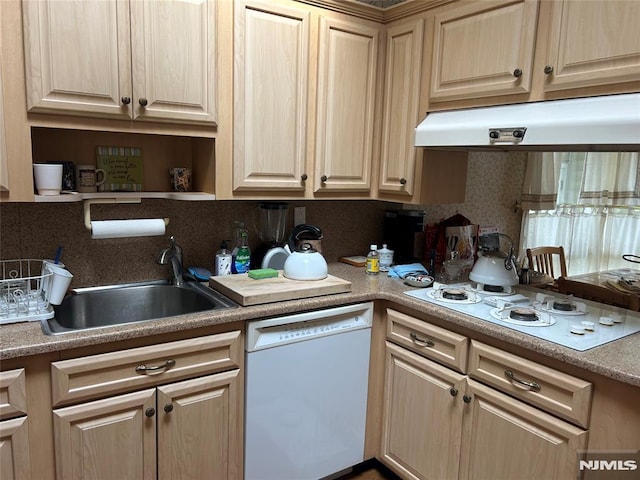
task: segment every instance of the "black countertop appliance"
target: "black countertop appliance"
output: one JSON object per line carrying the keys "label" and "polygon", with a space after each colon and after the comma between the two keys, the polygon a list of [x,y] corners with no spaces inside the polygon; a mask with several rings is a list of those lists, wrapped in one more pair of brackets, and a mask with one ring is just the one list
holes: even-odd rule
{"label": "black countertop appliance", "polygon": [[386,210],[384,221],[384,240],[390,249],[394,250],[394,264],[403,264],[422,261],[424,248],[424,224],[425,210]]}

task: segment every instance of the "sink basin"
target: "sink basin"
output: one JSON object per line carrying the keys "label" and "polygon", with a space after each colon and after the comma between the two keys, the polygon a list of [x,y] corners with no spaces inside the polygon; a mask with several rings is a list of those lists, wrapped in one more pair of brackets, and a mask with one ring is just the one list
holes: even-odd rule
{"label": "sink basin", "polygon": [[73,294],[66,297],[61,305],[54,307],[55,317],[42,323],[44,332],[49,335],[132,323],[209,310],[217,310],[237,307],[238,305],[220,294],[198,283],[189,282],[180,287],[163,282],[154,282],[79,289],[72,290]]}

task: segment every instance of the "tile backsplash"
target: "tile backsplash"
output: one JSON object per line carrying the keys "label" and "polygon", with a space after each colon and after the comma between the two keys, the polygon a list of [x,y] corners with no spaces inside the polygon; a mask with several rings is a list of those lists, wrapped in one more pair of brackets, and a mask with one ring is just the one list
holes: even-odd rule
{"label": "tile backsplash", "polygon": [[[92,220],[169,217],[170,221],[165,236],[93,240],[83,224],[83,203],[0,203],[0,259],[31,258],[52,258],[58,245],[64,246],[62,260],[74,275],[72,287],[99,285],[163,278],[168,276],[168,268],[155,262],[160,251],[168,245],[167,237],[173,234],[184,251],[184,266],[201,266],[213,271],[213,260],[222,240],[234,240],[234,221],[243,221],[249,229],[250,243],[253,249],[261,243],[258,234],[258,201],[208,201],[196,202],[165,200],[143,200],[141,204],[109,205],[92,206]],[[439,206],[425,206],[427,223],[433,223],[459,212],[474,223],[497,226],[517,243],[521,214],[514,212],[513,205],[520,198],[526,155],[510,153],[474,153],[470,155],[465,203]],[[330,263],[345,255],[366,255],[369,243],[382,243],[385,209],[401,207],[396,204],[371,200],[347,201],[318,200],[314,201],[289,201],[289,227],[293,227],[293,207],[306,206],[306,223],[317,225],[323,230],[322,251]]]}

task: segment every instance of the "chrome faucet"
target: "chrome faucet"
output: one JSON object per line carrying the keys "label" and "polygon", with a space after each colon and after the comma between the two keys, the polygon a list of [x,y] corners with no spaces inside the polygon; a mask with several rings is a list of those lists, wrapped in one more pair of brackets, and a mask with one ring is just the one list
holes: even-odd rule
{"label": "chrome faucet", "polygon": [[182,249],[176,242],[174,236],[170,236],[169,239],[171,243],[170,247],[163,249],[157,259],[157,263],[161,265],[170,265],[172,274],[170,280],[173,286],[183,286],[185,282],[182,275],[183,271],[182,262],[183,257],[182,253]]}

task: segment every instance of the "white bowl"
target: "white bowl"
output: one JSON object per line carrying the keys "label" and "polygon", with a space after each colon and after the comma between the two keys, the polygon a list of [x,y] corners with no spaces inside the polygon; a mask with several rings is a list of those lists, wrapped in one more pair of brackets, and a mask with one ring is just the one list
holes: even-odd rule
{"label": "white bowl", "polygon": [[423,288],[428,287],[432,285],[434,281],[433,277],[430,276],[423,273],[409,273],[403,277],[404,282],[409,285],[414,287]]}

